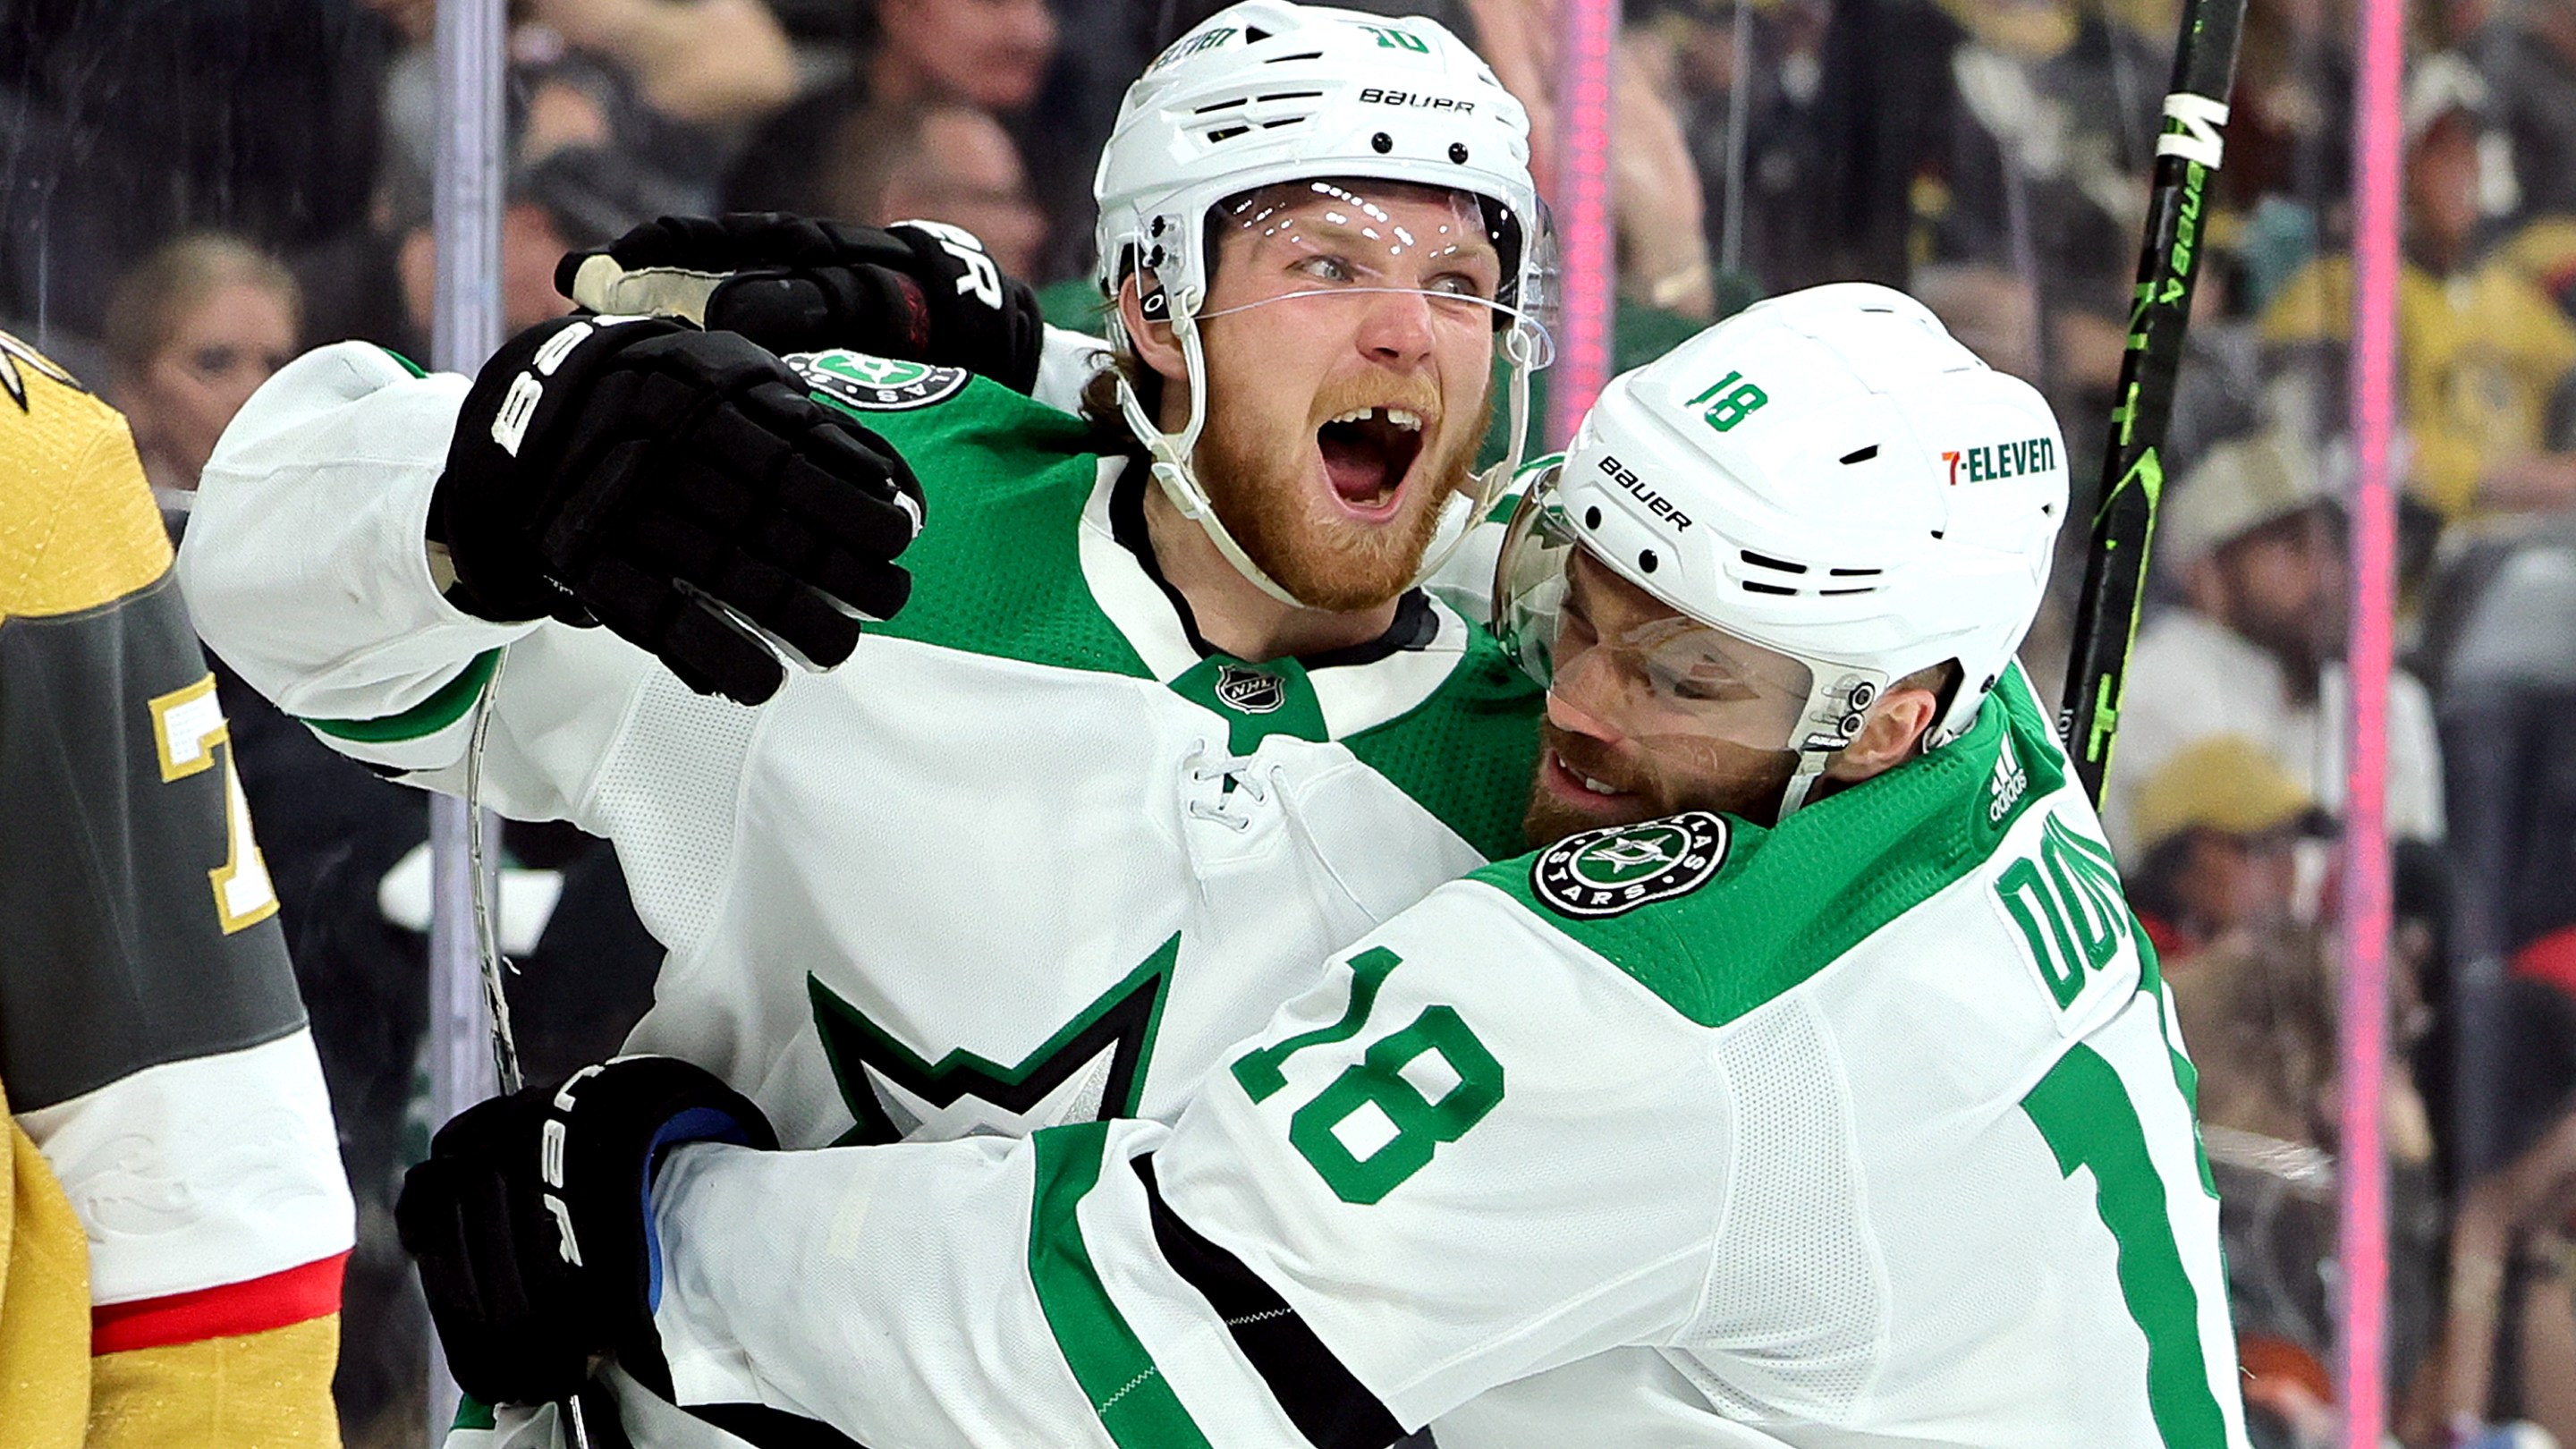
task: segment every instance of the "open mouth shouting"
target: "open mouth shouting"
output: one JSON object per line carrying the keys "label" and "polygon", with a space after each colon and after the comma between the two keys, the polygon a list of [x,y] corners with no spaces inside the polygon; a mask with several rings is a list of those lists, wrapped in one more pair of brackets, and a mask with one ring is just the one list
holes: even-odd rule
{"label": "open mouth shouting", "polygon": [[1402,487],[1424,447],[1425,419],[1422,413],[1405,407],[1381,405],[1348,410],[1322,423],[1316,431],[1317,446],[1331,491],[1346,512],[1362,520],[1377,521],[1394,515]]}

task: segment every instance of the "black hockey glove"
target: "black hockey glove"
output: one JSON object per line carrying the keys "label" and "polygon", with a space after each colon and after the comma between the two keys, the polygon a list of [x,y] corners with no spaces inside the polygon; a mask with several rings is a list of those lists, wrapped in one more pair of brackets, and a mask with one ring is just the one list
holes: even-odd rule
{"label": "black hockey glove", "polygon": [[659,1248],[650,1218],[650,1185],[667,1150],[710,1139],[774,1150],[776,1136],[759,1108],[707,1071],[676,1058],[638,1055],[587,1068],[557,1086],[538,1087],[486,1101],[456,1116],[433,1137],[429,1159],[408,1171],[395,1213],[400,1242],[416,1263],[456,1383],[486,1402],[532,1404],[562,1399],[581,1388],[593,1354],[612,1351],[638,1380],[667,1394],[668,1374],[651,1319],[660,1288]]}
{"label": "black hockey glove", "polygon": [[891,358],[958,367],[1026,393],[1036,384],[1043,326],[1034,293],[1025,283],[1002,275],[973,234],[936,222],[910,221],[879,229],[772,213],[737,213],[719,217],[667,217],[636,227],[604,249],[566,254],[557,268],[557,289],[581,305],[603,312],[661,312],[691,317],[709,328],[738,332],[777,354],[845,348]]}
{"label": "black hockey glove", "polygon": [[771,696],[784,678],[776,655],[746,623],[804,661],[828,668],[849,656],[865,619],[890,618],[909,596],[910,576],[894,562],[921,526],[921,491],[908,466],[881,438],[810,399],[806,385],[780,360],[742,338],[663,319],[570,317],[537,325],[509,340],[482,369],[465,401],[431,512],[429,538],[448,547],[457,579],[448,599],[469,613],[504,622],[550,615],[576,625],[600,624],[657,655],[689,687],[753,705]]}

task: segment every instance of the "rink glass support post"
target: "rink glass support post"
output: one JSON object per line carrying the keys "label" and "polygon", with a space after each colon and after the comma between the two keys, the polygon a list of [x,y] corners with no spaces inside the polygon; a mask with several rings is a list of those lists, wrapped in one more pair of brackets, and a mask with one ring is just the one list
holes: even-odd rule
{"label": "rink glass support post", "polygon": [[1557,78],[1556,189],[1561,264],[1562,332],[1548,389],[1547,447],[1563,448],[1611,375],[1616,266],[1610,171],[1612,62],[1620,25],[1619,0],[1569,0],[1561,9],[1563,70]]}
{"label": "rink glass support post", "polygon": [[2350,409],[2358,465],[2350,507],[2352,604],[2347,658],[2350,678],[2341,912],[2339,1245],[2337,1371],[2347,1449],[2379,1449],[2385,1426],[2387,1239],[2386,1169],[2381,1107],[2386,1068],[2392,884],[2386,817],[2389,685],[2393,664],[2395,593],[2395,506],[2391,479],[2400,211],[2399,178],[2404,21],[2400,0],[2362,0],[2355,105],[2355,204]]}
{"label": "rink glass support post", "polygon": [[[472,374],[496,348],[501,334],[499,241],[505,135],[502,104],[506,31],[505,0],[438,0],[435,36],[438,144],[434,182],[433,222],[436,256],[432,358],[437,369]],[[495,1091],[494,1066],[473,921],[473,874],[468,830],[480,826],[490,844],[497,827],[489,815],[474,823],[463,800],[433,794],[430,804],[433,892],[430,938],[429,1084],[433,1121],[440,1123]],[[459,1394],[433,1338],[429,1351],[427,1444],[441,1444],[454,1420]],[[486,864],[497,861],[498,849],[486,849]]]}

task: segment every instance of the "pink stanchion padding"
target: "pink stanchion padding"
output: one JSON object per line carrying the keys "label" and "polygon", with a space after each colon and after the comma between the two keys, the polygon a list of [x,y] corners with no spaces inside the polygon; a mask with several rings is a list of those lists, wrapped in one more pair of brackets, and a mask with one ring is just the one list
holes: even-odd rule
{"label": "pink stanchion padding", "polygon": [[1613,302],[1616,284],[1609,155],[1611,59],[1619,23],[1618,0],[1571,0],[1562,9],[1564,70],[1559,79],[1556,203],[1562,273],[1562,320],[1557,355],[1550,379],[1546,436],[1550,447],[1563,448],[1611,375]]}
{"label": "pink stanchion padding", "polygon": [[2393,664],[2395,511],[2391,480],[2398,268],[2400,107],[2404,18],[2399,0],[2363,0],[2356,98],[2353,341],[2350,360],[2351,415],[2358,465],[2350,511],[2353,594],[2347,659],[2350,677],[2341,908],[2339,1324],[2338,1369],[2347,1449],[2380,1449],[2385,1426],[2387,1219],[2381,1104],[2385,1074],[2392,891],[2386,817],[2388,691]]}

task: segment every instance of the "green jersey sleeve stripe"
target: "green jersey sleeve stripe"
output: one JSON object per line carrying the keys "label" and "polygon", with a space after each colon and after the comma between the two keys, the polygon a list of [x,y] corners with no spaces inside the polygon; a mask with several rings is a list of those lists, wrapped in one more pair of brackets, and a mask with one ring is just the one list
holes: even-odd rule
{"label": "green jersey sleeve stripe", "polygon": [[2114,1067],[2096,1051],[2078,1042],[2033,1089],[2021,1103],[2068,1178],[2081,1166],[2092,1168],[2098,1213],[2117,1243],[2117,1275],[2126,1305],[2148,1346],[2148,1398],[2160,1440],[2169,1449],[2222,1449],[2228,1443],[2224,1417],[2212,1390],[2199,1337],[2197,1296],[2183,1263],[2166,1207],[2165,1185],[2150,1156],[2143,1127]]}
{"label": "green jersey sleeve stripe", "polygon": [[501,651],[497,648],[480,653],[446,684],[414,706],[396,714],[365,720],[302,719],[311,728],[327,736],[359,743],[392,743],[424,738],[445,729],[463,718],[498,667]]}
{"label": "green jersey sleeve stripe", "polygon": [[1029,1271],[1037,1298],[1067,1364],[1103,1426],[1120,1449],[1210,1449],[1209,1443],[1106,1291],[1080,1233],[1075,1208],[1099,1181],[1110,1124],[1094,1122],[1040,1131],[1034,1135],[1036,1163],[1029,1246]]}

